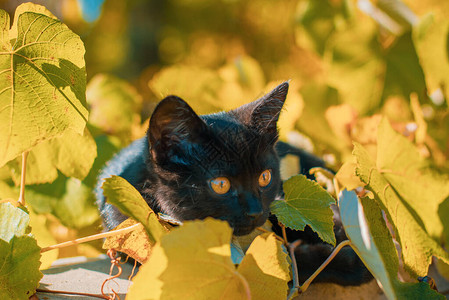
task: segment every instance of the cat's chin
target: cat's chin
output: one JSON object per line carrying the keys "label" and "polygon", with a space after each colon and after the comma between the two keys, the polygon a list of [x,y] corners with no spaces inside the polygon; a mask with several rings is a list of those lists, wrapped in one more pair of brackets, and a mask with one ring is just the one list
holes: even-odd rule
{"label": "cat's chin", "polygon": [[233,234],[236,236],[243,236],[249,234],[253,231],[254,231],[256,227],[252,226],[248,227],[246,227],[234,228]]}
{"label": "cat's chin", "polygon": [[243,218],[241,219],[237,222],[232,224],[230,223],[233,228],[233,234],[236,236],[241,236],[249,234],[254,231],[257,227],[263,226],[267,220],[268,218],[268,212],[267,212],[262,215],[256,218]]}

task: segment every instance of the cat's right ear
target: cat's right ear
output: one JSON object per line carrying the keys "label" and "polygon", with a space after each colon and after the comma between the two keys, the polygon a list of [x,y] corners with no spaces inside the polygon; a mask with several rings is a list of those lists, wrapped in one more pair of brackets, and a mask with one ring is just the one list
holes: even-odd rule
{"label": "cat's right ear", "polygon": [[176,96],[168,96],[159,103],[155,109],[151,117],[148,131],[147,132],[147,137],[149,141],[152,158],[156,160],[160,156],[168,152],[169,148],[182,142],[195,142],[200,136],[203,131],[206,127],[206,125],[187,103],[182,99]]}
{"label": "cat's right ear", "polygon": [[285,81],[273,89],[273,90],[257,100],[240,107],[231,111],[240,121],[249,126],[258,130],[264,134],[270,134],[273,136],[273,140],[277,139],[278,132],[277,127],[277,123],[289,89],[289,81]]}

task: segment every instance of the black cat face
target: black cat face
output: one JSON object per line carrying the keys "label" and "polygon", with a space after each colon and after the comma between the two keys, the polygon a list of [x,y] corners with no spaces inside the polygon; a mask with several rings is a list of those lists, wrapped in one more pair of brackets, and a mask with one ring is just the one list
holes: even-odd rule
{"label": "black cat face", "polygon": [[274,146],[278,137],[276,124],[288,90],[288,82],[280,85],[264,97],[229,112],[200,116],[195,113],[186,102],[176,96],[170,96],[161,101],[153,113],[147,135],[150,143],[150,157],[152,164],[152,170],[157,176],[159,183],[154,197],[161,211],[180,220],[203,219],[209,216],[227,221],[234,229],[234,234],[241,235],[247,234],[265,222],[268,216],[270,203],[274,200],[280,187],[279,162]]}

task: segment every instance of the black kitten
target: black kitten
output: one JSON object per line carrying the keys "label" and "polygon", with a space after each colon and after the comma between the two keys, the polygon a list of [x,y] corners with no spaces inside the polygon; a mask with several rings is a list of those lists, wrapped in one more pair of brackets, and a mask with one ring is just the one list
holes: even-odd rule
{"label": "black kitten", "polygon": [[[227,221],[233,229],[235,235],[246,235],[265,222],[269,216],[271,203],[282,194],[279,166],[279,154],[284,155],[290,153],[300,156],[303,172],[314,166],[325,166],[322,161],[302,151],[283,143],[277,143],[278,136],[277,122],[288,91],[288,83],[284,82],[262,98],[231,111],[199,116],[192,109],[185,101],[175,96],[168,96],[159,103],[152,115],[146,137],[135,142],[118,154],[108,165],[100,176],[100,181],[97,188],[97,202],[106,228],[110,230],[126,219],[114,206],[106,203],[100,187],[104,178],[114,175],[123,176],[139,191],[152,209],[157,213],[163,213],[180,221],[212,217]],[[333,247],[325,246],[321,241],[317,249],[318,265],[328,256]],[[307,231],[298,237],[298,232],[290,231],[293,240],[300,237],[306,239],[310,236],[315,239],[314,233]],[[297,253],[306,254],[306,262],[299,256],[298,260],[303,263],[301,268],[307,272],[306,264],[311,257],[300,248]],[[339,280],[341,284],[359,284],[367,279],[357,278],[348,282]],[[353,251],[352,256],[361,264],[363,274],[368,273]],[[322,277],[327,281],[333,278]],[[280,230],[274,225],[275,232]]]}
{"label": "black kitten", "polygon": [[[248,234],[267,220],[271,203],[277,195],[281,185],[279,170],[279,159],[275,149],[278,134],[276,125],[288,90],[288,83],[283,83],[262,98],[232,111],[202,116],[198,116],[185,101],[175,96],[170,96],[161,101],[153,113],[146,138],[136,142],[117,156],[104,171],[100,178],[115,174],[126,178],[138,189],[155,212],[161,212],[181,221],[205,218],[209,216],[228,221],[236,235]],[[105,203],[100,190],[98,203],[106,226],[109,230],[119,224],[125,217],[120,215],[117,209]]]}

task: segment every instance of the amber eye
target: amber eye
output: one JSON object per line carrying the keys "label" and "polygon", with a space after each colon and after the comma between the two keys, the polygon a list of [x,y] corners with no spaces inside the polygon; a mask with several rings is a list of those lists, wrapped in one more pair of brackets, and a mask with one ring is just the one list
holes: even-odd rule
{"label": "amber eye", "polygon": [[210,185],[213,191],[218,194],[222,195],[227,193],[229,191],[230,187],[230,180],[225,177],[219,177],[215,178],[210,181]]}
{"label": "amber eye", "polygon": [[259,177],[259,184],[261,187],[265,187],[269,185],[271,181],[271,174],[270,170],[266,170],[262,172]]}

